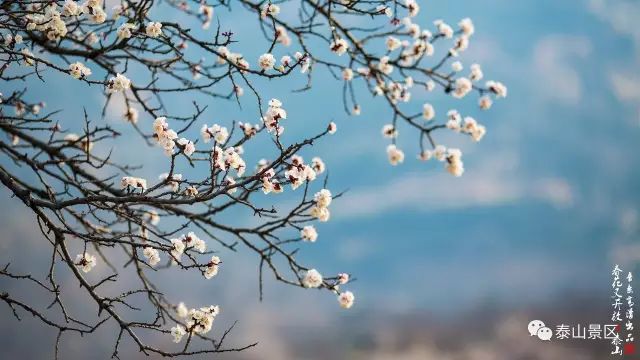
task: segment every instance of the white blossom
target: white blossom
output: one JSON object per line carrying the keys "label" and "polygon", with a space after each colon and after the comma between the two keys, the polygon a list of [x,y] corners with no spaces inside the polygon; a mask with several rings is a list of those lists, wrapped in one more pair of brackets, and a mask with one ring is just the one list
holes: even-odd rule
{"label": "white blossom", "polygon": [[204,276],[206,279],[210,279],[215,276],[216,276],[219,270],[219,265],[221,262],[219,257],[217,256],[212,256],[211,260],[210,261],[207,265],[207,267],[205,271]]}
{"label": "white blossom", "polygon": [[395,166],[403,162],[405,157],[404,152],[396,147],[396,145],[392,144],[387,147],[387,151],[388,159],[391,165]]}
{"label": "white blossom", "polygon": [[179,145],[180,145],[185,155],[190,157],[195,151],[195,144],[191,141],[185,138],[181,138],[175,142]]}
{"label": "white blossom", "polygon": [[316,174],[320,174],[324,172],[326,167],[325,164],[322,159],[318,157],[314,157],[312,160],[311,164],[313,164],[311,166],[316,173]]}
{"label": "white blossom", "polygon": [[353,78],[354,73],[352,69],[350,68],[344,68],[342,72],[342,76],[343,80],[347,81],[351,81]]}
{"label": "white blossom", "polygon": [[332,41],[330,45],[330,50],[340,56],[347,52],[349,48],[347,41],[341,38],[337,38],[333,40]]}
{"label": "white blossom", "polygon": [[317,240],[318,234],[316,230],[313,226],[309,225],[304,227],[303,228],[300,233],[301,233],[301,238],[305,241],[311,242],[315,242]]}
{"label": "white blossom", "polygon": [[382,130],[382,134],[384,137],[392,139],[397,137],[398,136],[398,132],[394,125],[390,124],[387,124],[383,126]]}
{"label": "white blossom", "polygon": [[82,10],[81,8],[76,1],[70,0],[66,0],[64,4],[63,3],[62,13],[66,16],[77,16],[82,14]]}
{"label": "white blossom", "polygon": [[96,257],[92,255],[85,252],[86,253],[76,255],[75,265],[81,269],[84,273],[87,273],[93,269],[96,265]]}
{"label": "white blossom", "polygon": [[80,62],[76,62],[69,65],[69,71],[72,77],[79,79],[87,77],[92,74],[91,70]]}
{"label": "white blossom", "polygon": [[458,24],[460,28],[465,35],[470,36],[474,34],[475,30],[474,24],[470,18],[463,18]]}
{"label": "white blossom", "polygon": [[328,127],[328,133],[332,135],[336,133],[337,129],[337,124],[336,126],[335,122],[330,122],[329,126]]}
{"label": "white blossom", "polygon": [[330,217],[330,212],[328,208],[324,207],[315,206],[311,209],[310,214],[311,216],[318,219],[321,222],[325,222],[329,221]]}
{"label": "white blossom", "polygon": [[302,280],[303,285],[308,288],[317,288],[322,285],[323,279],[322,275],[315,269],[309,269],[305,274]]}
{"label": "white blossom", "polygon": [[315,200],[317,206],[320,207],[325,208],[329,206],[331,204],[332,200],[332,196],[331,192],[327,189],[322,189],[314,195],[314,202]]}
{"label": "white blossom", "polygon": [[145,247],[143,250],[143,254],[144,256],[152,267],[154,266],[160,262],[160,258],[159,251],[156,249],[152,247]]}
{"label": "white blossom", "polygon": [[107,93],[114,93],[126,90],[130,88],[131,84],[130,80],[122,74],[118,73],[115,77],[110,78],[107,84]]}
{"label": "white blossom", "polygon": [[462,98],[466,95],[472,90],[473,86],[470,80],[464,77],[463,77],[456,79],[454,89],[452,95],[457,98]]}
{"label": "white blossom", "polygon": [[491,98],[490,97],[485,95],[485,96],[480,97],[478,103],[479,107],[483,110],[487,110],[491,108],[493,102]]}
{"label": "white blossom", "polygon": [[118,28],[116,33],[119,40],[123,40],[132,37],[132,30],[135,29],[135,25],[131,23],[124,23]]}
{"label": "white blossom", "polygon": [[134,177],[126,176],[121,178],[121,188],[125,189],[129,187],[133,188],[137,188],[143,190],[147,189],[147,182],[145,179]]}
{"label": "white blossom", "polygon": [[499,98],[503,98],[507,96],[507,87],[503,84],[502,83],[490,80],[486,82],[486,87],[495,94]]}
{"label": "white blossom", "polygon": [[430,104],[429,103],[425,103],[423,106],[423,118],[427,121],[428,121],[432,120],[435,116],[435,111],[434,107]]}
{"label": "white blossom", "polygon": [[456,61],[451,64],[452,71],[453,70],[455,72],[459,72],[463,70],[463,66],[461,62],[460,61]]}
{"label": "white blossom", "polygon": [[124,115],[124,119],[128,122],[133,123],[131,124],[136,124],[138,121],[139,114],[137,109],[132,107],[128,107]]}
{"label": "white blossom", "polygon": [[343,285],[349,282],[350,277],[349,274],[345,273],[339,273],[338,276],[338,283],[342,285]]}
{"label": "white blossom", "polygon": [[208,128],[206,124],[201,128],[201,135],[205,143],[208,143],[212,138],[218,143],[225,143],[229,135],[227,128],[216,124]]}
{"label": "white blossom", "polygon": [[479,64],[472,64],[470,67],[470,71],[469,78],[470,80],[475,82],[481,80],[483,77],[483,73]]}
{"label": "white blossom", "polygon": [[263,8],[261,12],[261,15],[263,18],[267,16],[275,16],[279,14],[280,12],[280,8],[278,5],[268,2]]}
{"label": "white blossom", "polygon": [[269,53],[265,53],[259,57],[258,62],[259,67],[264,70],[268,70],[273,68],[276,62],[276,61],[275,57],[271,54]]}
{"label": "white blossom", "polygon": [[450,25],[447,24],[441,20],[437,20],[433,22],[436,26],[440,35],[444,36],[446,38],[452,38],[454,32]]}
{"label": "white blossom", "polygon": [[147,35],[154,38],[159,36],[162,35],[162,24],[159,22],[149,22],[147,25],[145,30]]}
{"label": "white blossom", "polygon": [[463,163],[461,159],[462,154],[459,149],[453,149],[451,148],[447,150],[447,155],[445,165],[446,170],[451,174],[457,177],[461,176],[464,172],[464,168]]}
{"label": "white blossom", "polygon": [[173,337],[173,342],[177,343],[181,342],[182,339],[185,334],[186,336],[186,332],[183,326],[176,324],[176,326],[172,327],[171,330],[171,334]]}
{"label": "white blossom", "polygon": [[348,309],[352,307],[354,302],[355,297],[353,293],[349,291],[341,292],[338,296],[338,301],[341,307],[345,309]]}

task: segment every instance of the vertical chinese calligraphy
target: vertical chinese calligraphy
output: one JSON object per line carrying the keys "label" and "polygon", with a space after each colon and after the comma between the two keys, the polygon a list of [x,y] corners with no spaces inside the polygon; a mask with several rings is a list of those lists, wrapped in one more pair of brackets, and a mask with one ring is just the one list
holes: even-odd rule
{"label": "vertical chinese calligraphy", "polygon": [[628,272],[626,278],[627,282],[626,293],[626,303],[627,307],[625,313],[625,325],[626,337],[624,346],[623,351],[625,355],[631,355],[635,353],[634,334],[634,326],[633,322],[634,312],[633,289],[632,283],[633,277],[632,272]]}
{"label": "vertical chinese calligraphy", "polygon": [[622,269],[616,264],[612,272],[613,281],[612,282],[613,295],[612,297],[613,301],[612,305],[613,309],[611,319],[616,325],[617,330],[612,340],[613,349],[611,353],[613,355],[622,355],[623,353],[622,341],[620,337],[620,332],[622,320],[622,308],[623,304],[622,300],[623,296],[620,292],[623,282],[621,279]]}

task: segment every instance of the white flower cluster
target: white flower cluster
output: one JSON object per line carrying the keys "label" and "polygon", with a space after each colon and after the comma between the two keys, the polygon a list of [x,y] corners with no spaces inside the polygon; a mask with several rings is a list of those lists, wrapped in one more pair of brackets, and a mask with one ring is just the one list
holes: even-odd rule
{"label": "white flower cluster", "polygon": [[169,177],[169,173],[163,173],[159,175],[158,179],[167,183],[166,187],[172,191],[177,193],[179,190],[180,183],[182,180],[182,174],[173,174]]}
{"label": "white flower cluster", "polygon": [[432,150],[426,150],[421,153],[419,157],[421,160],[426,161],[430,160],[432,158],[445,163],[445,169],[451,174],[457,177],[461,176],[464,172],[464,165],[462,161],[462,153],[459,149],[455,148],[447,148],[442,145],[438,145]]}
{"label": "white flower cluster", "polygon": [[[327,285],[327,287],[331,289],[338,294],[337,299],[340,306],[345,309],[348,309],[352,307],[354,303],[355,297],[353,293],[349,291],[339,292],[339,286],[349,282],[349,275],[345,273],[338,274],[337,283]],[[318,288],[323,285],[324,281],[323,276],[315,269],[309,269],[304,274],[302,278],[302,285],[307,288]]]}
{"label": "white flower cluster", "polygon": [[165,117],[158,117],[153,123],[154,138],[159,146],[163,148],[166,155],[171,157],[174,153],[177,146],[186,156],[190,157],[195,151],[195,144],[191,141],[185,138],[178,139],[178,135],[174,130],[170,129]]}
{"label": "white flower cluster", "polygon": [[121,180],[121,188],[123,189],[132,188],[136,189],[135,188],[139,189],[143,191],[147,188],[147,182],[145,179],[141,178],[127,176],[123,176]]}
{"label": "white flower cluster", "polygon": [[279,25],[276,26],[275,35],[276,41],[284,46],[290,46],[291,44],[291,39],[287,31],[283,26]]}
{"label": "white flower cluster", "polygon": [[156,265],[160,262],[160,255],[158,250],[152,247],[148,246],[143,249],[143,255],[147,260],[150,266],[152,266],[152,267]]}
{"label": "white flower cluster", "polygon": [[86,253],[79,254],[76,256],[75,265],[79,268],[85,273],[87,273],[93,269],[96,265],[96,257],[92,255],[85,252]]}
{"label": "white flower cluster", "polygon": [[304,161],[302,157],[298,155],[294,155],[291,159],[291,163],[288,168],[284,173],[285,177],[290,183],[293,191],[300,186],[306,181],[310,182],[316,180],[317,174],[313,167],[304,163]]}
{"label": "white flower cluster", "polygon": [[321,274],[315,269],[311,269],[307,271],[306,272],[302,280],[303,285],[307,288],[317,288],[321,286],[323,282],[323,278]]}
{"label": "white flower cluster", "polygon": [[266,53],[262,55],[261,55],[258,60],[258,64],[261,69],[266,71],[267,70],[273,69],[276,63],[276,60],[274,56],[270,53]]}
{"label": "white flower cluster", "polygon": [[87,77],[92,74],[91,70],[83,64],[81,62],[77,62],[69,65],[69,71],[71,76],[77,79],[83,79]]}
{"label": "white flower cluster", "polygon": [[280,7],[277,5],[270,2],[267,2],[263,7],[261,13],[261,17],[263,18],[267,18],[265,17],[270,16],[274,17],[280,13]]}
{"label": "white flower cluster", "polygon": [[225,143],[229,135],[227,128],[219,125],[215,124],[209,128],[205,123],[201,130],[201,135],[205,143],[208,143],[213,138],[215,142],[220,144]]}
{"label": "white flower cluster", "polygon": [[213,17],[214,11],[214,7],[212,6],[206,5],[205,3],[201,3],[199,10],[199,13],[203,15],[204,19],[202,27],[204,29],[208,29],[211,23],[211,21]]}
{"label": "white flower cluster", "polygon": [[322,189],[314,195],[315,206],[311,209],[310,214],[312,217],[316,218],[321,222],[327,222],[330,218],[330,212],[328,208],[332,200],[332,196],[331,192],[327,189]]}
{"label": "white flower cluster", "polygon": [[304,241],[313,242],[317,241],[318,234],[316,230],[312,225],[307,225],[309,226],[304,226],[302,230],[300,231],[301,237]]}
{"label": "white flower cluster", "polygon": [[[43,32],[48,40],[55,41],[66,36],[68,31],[65,22],[61,19],[62,14],[58,11],[58,7],[54,1],[42,7],[38,7],[34,4],[30,4],[29,7],[33,13],[26,16],[27,22],[26,30],[33,31],[35,30]],[[66,15],[64,12],[66,8],[66,5],[63,9],[63,13]]]}
{"label": "white flower cluster", "polygon": [[162,35],[162,24],[159,22],[149,22],[146,27],[145,31],[146,31],[147,36],[154,38],[158,37]]}
{"label": "white flower cluster", "polygon": [[335,38],[330,44],[330,50],[339,56],[341,56],[346,53],[349,49],[349,45],[348,45],[347,41],[341,38]]}
{"label": "white flower cluster", "polygon": [[227,47],[223,46],[216,48],[219,55],[217,62],[223,64],[227,62],[236,66],[242,71],[250,68],[248,61],[244,58],[242,54],[238,53],[233,53],[229,51]]}
{"label": "white flower cluster", "polygon": [[345,309],[348,309],[352,307],[354,303],[355,298],[354,294],[350,291],[346,291],[341,293],[338,295],[338,301],[341,307]]}
{"label": "white flower cluster", "polygon": [[262,118],[262,120],[268,132],[275,132],[278,137],[284,132],[284,128],[280,124],[280,120],[287,119],[287,114],[286,110],[282,108],[282,104],[280,100],[276,99],[271,99],[268,104],[269,104],[268,110]]}
{"label": "white flower cluster", "polygon": [[212,153],[212,158],[214,167],[223,171],[227,171],[231,169],[236,170],[237,177],[241,177],[244,173],[246,169],[246,164],[241,155],[242,152],[241,147],[229,147],[224,150],[218,146],[214,146]]}
{"label": "white flower cluster", "polygon": [[405,157],[405,153],[394,144],[390,144],[387,148],[387,153],[388,159],[391,165],[395,166],[403,162]]}
{"label": "white flower cluster", "polygon": [[131,38],[133,34],[132,32],[136,27],[134,24],[130,23],[124,23],[117,29],[116,34],[119,40],[123,40]]}
{"label": "white flower cluster", "polygon": [[187,310],[186,306],[182,303],[180,303],[177,310],[178,316],[184,319],[186,323],[186,328],[179,324],[171,328],[171,334],[175,343],[179,343],[185,334],[189,333],[204,334],[209,332],[212,328],[214,320],[220,311],[219,306],[213,306],[203,307],[199,309],[193,309]]}
{"label": "white flower cluster", "polygon": [[221,262],[219,257],[217,256],[212,256],[211,260],[210,261],[207,265],[206,269],[204,273],[204,277],[207,279],[211,279],[212,277],[216,276],[219,270],[219,266]]}
{"label": "white flower cluster", "polygon": [[125,76],[119,73],[117,73],[115,77],[111,77],[107,83],[107,93],[115,93],[123,91],[129,89],[131,85],[131,81]]}
{"label": "white flower cluster", "polygon": [[206,250],[206,243],[201,239],[193,232],[190,232],[186,235],[182,235],[178,238],[171,239],[172,247],[171,254],[174,262],[180,261],[182,254],[189,249],[193,249],[203,254]]}

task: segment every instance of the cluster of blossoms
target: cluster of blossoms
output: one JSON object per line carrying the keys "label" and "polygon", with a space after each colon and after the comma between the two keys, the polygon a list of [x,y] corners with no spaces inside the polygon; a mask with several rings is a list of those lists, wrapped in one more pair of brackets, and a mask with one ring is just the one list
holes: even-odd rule
{"label": "cluster of blossoms", "polygon": [[462,161],[462,153],[459,149],[453,148],[447,148],[442,145],[438,145],[432,150],[426,150],[422,152],[419,156],[420,160],[427,161],[434,157],[437,160],[445,163],[445,169],[451,174],[457,177],[461,176],[464,171],[464,165]]}
{"label": "cluster of blossoms", "polygon": [[152,267],[156,265],[160,262],[160,255],[158,250],[152,247],[148,246],[143,249],[143,255],[147,260],[150,266],[152,266]]}
{"label": "cluster of blossoms", "polygon": [[166,155],[171,156],[174,154],[176,146],[180,149],[182,153],[189,157],[195,152],[195,144],[191,141],[185,138],[178,139],[178,135],[174,130],[170,129],[165,117],[159,117],[154,120],[153,125],[154,138],[158,144],[163,148]]}
{"label": "cluster of blossoms", "polygon": [[317,218],[321,222],[327,222],[330,217],[330,212],[328,208],[332,200],[332,196],[331,192],[327,189],[322,189],[314,195],[315,206],[311,209],[310,213],[312,217]]}
{"label": "cluster of blossoms", "polygon": [[286,179],[290,182],[293,191],[300,186],[306,181],[310,182],[315,180],[318,174],[314,169],[312,165],[304,164],[304,161],[302,157],[298,155],[294,155],[291,159],[291,163],[288,167],[284,174]]}
{"label": "cluster of blossoms", "polygon": [[[327,287],[331,288],[334,292],[338,294],[337,300],[342,308],[347,309],[351,308],[354,303],[355,297],[353,293],[349,291],[339,292],[339,286],[348,283],[350,278],[348,274],[344,273],[338,274],[338,276],[336,281],[332,284],[326,284]],[[322,275],[315,269],[308,269],[302,278],[302,285],[307,288],[319,288],[325,282]]]}
{"label": "cluster of blossoms", "polygon": [[125,76],[119,73],[115,77],[111,77],[107,83],[107,93],[115,93],[125,91],[131,87],[131,81]]}
{"label": "cluster of blossoms", "polygon": [[171,334],[175,343],[179,343],[187,333],[206,334],[212,329],[213,323],[220,311],[219,306],[213,306],[203,307],[199,309],[193,309],[187,310],[184,304],[182,302],[178,307],[178,316],[184,319],[186,328],[179,324],[178,324],[171,329]]}
{"label": "cluster of blossoms", "polygon": [[330,44],[330,50],[339,56],[341,56],[346,53],[349,49],[349,45],[348,45],[347,41],[341,38],[334,38]]}
{"label": "cluster of blossoms", "polygon": [[133,35],[132,31],[137,27],[133,24],[131,23],[124,23],[117,29],[116,34],[119,40],[123,40],[131,38]]}
{"label": "cluster of blossoms", "polygon": [[121,188],[126,189],[130,188],[139,189],[143,191],[147,188],[147,182],[145,179],[141,178],[127,176],[123,176],[121,180]]}
{"label": "cluster of blossoms", "polygon": [[155,37],[159,37],[162,33],[162,24],[159,22],[149,22],[146,27],[146,32],[147,36],[155,38]]}
{"label": "cluster of blossoms", "polygon": [[287,114],[286,110],[282,108],[282,104],[280,100],[276,99],[271,99],[268,104],[268,109],[262,118],[262,120],[268,132],[275,132],[278,137],[284,132],[284,128],[280,124],[280,120],[287,119]]}
{"label": "cluster of blossoms", "polygon": [[261,13],[261,17],[263,18],[267,18],[265,17],[270,16],[274,17],[280,13],[280,8],[277,4],[272,4],[269,0],[263,7]]}
{"label": "cluster of blossoms", "polygon": [[[357,75],[366,80],[374,96],[382,96],[394,106],[396,114],[412,122],[415,116],[407,117],[396,106],[411,101],[411,94],[415,84],[422,84],[427,91],[432,91],[439,83],[450,96],[459,99],[465,98],[471,91],[477,90],[479,94],[478,107],[483,110],[491,108],[494,99],[507,97],[507,87],[499,82],[490,80],[480,84],[484,77],[482,69],[479,64],[472,64],[469,68],[468,74],[463,74],[464,65],[455,59],[468,48],[470,39],[475,32],[475,27],[470,18],[461,19],[456,29],[442,20],[433,21],[434,30],[424,29],[412,21],[421,9],[415,0],[405,0],[405,7],[408,11],[407,16],[400,21],[393,20],[392,24],[401,25],[404,31],[399,31],[387,36],[384,41],[387,52],[380,58],[367,59],[366,66],[355,68],[345,67],[342,71],[342,78],[350,88],[350,83]],[[419,62],[435,53],[434,42],[438,39],[452,39],[453,44],[448,50],[443,60],[429,71],[436,72],[452,58],[451,72],[428,78],[424,81],[414,80],[409,71],[414,67],[420,69]],[[453,110],[448,112],[445,124],[425,126],[422,130],[427,133],[438,128],[445,127],[457,132],[468,134],[475,141],[480,141],[486,133],[486,128],[471,117],[462,118],[457,111]],[[404,161],[406,155],[396,144],[398,130],[394,121],[393,125],[385,125],[382,130],[383,136],[393,141],[387,148],[387,156],[391,165],[398,165]],[[459,177],[464,170],[459,149],[451,154],[440,158],[447,161],[447,171]],[[348,50],[349,44],[334,35],[330,46],[332,51],[339,55],[343,54]],[[423,105],[422,116],[426,124],[436,118],[436,112],[432,104],[427,103]],[[434,149],[430,151],[423,151],[418,155],[418,159],[427,160],[441,149],[428,137]],[[379,14],[392,14],[388,6],[380,5],[377,9]],[[359,104],[354,104],[352,114],[358,115],[362,112]],[[398,79],[393,76],[397,68],[402,68]]]}
{"label": "cluster of blossoms", "polygon": [[175,174],[163,173],[159,175],[158,179],[166,183],[166,187],[170,190],[176,193],[179,191],[180,182],[182,181],[182,174]]}
{"label": "cluster of blossoms", "polygon": [[92,74],[91,70],[83,64],[80,62],[76,62],[69,65],[69,71],[71,76],[77,79],[83,79],[87,77]]}
{"label": "cluster of blossoms", "polygon": [[85,252],[86,253],[79,254],[76,256],[75,265],[79,268],[85,273],[87,273],[93,269],[96,265],[96,257],[93,255],[89,254]]}
{"label": "cluster of blossoms", "polygon": [[222,171],[227,171],[231,169],[236,170],[236,175],[239,177],[243,176],[246,169],[246,164],[244,160],[241,156],[242,152],[243,152],[242,147],[229,147],[224,150],[220,147],[216,145],[213,149],[212,153],[212,157],[214,168],[219,169]]}
{"label": "cluster of blossoms", "polygon": [[29,4],[27,8],[30,12],[26,17],[26,30],[31,31],[40,31],[51,41],[55,41],[66,36],[68,31],[66,22],[61,18],[73,18],[85,15],[93,24],[101,24],[106,21],[107,15],[103,9],[102,0],[88,0],[81,4],[72,0],[66,0],[60,10],[55,2],[51,2],[40,4],[35,3]]}
{"label": "cluster of blossoms", "polygon": [[228,138],[229,134],[227,128],[219,125],[215,124],[209,128],[205,123],[201,129],[201,135],[205,143],[209,143],[212,138],[216,143],[222,144],[226,142]]}
{"label": "cluster of blossoms", "polygon": [[457,110],[451,110],[447,113],[448,119],[446,125],[451,130],[458,132],[462,132],[466,133],[470,135],[474,141],[480,141],[486,132],[486,128],[482,125],[478,124],[474,118],[470,117],[466,117],[462,121],[462,117]]}
{"label": "cluster of blossoms", "polygon": [[214,11],[214,7],[212,6],[207,5],[204,3],[202,3],[199,8],[199,13],[203,15],[204,18],[202,28],[207,30],[210,26],[213,17]]}
{"label": "cluster of blossoms", "polygon": [[221,46],[217,48],[218,57],[217,62],[220,64],[229,63],[235,66],[242,71],[247,70],[250,68],[248,61],[244,58],[242,54],[238,53],[232,53],[226,46]]}
{"label": "cluster of blossoms", "polygon": [[189,232],[187,235],[183,235],[178,238],[171,239],[172,248],[171,253],[174,262],[179,262],[183,253],[188,250],[191,249],[198,251],[200,253],[204,253],[206,250],[206,243],[201,239],[193,232]]}
{"label": "cluster of blossoms", "polygon": [[212,277],[216,276],[219,270],[219,266],[221,262],[220,258],[217,256],[212,256],[212,257],[209,263],[208,263],[204,273],[204,277],[207,279],[211,279]]}

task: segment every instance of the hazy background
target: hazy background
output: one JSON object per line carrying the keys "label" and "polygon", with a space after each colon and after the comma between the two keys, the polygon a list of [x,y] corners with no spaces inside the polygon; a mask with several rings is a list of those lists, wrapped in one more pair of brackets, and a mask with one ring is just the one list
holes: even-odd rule
{"label": "hazy background", "polygon": [[[439,17],[452,24],[469,15],[476,23],[476,33],[463,60],[482,63],[485,77],[502,81],[509,86],[509,98],[497,102],[491,111],[479,113],[472,98],[459,104],[439,94],[414,94],[416,104],[429,100],[442,115],[452,106],[486,124],[488,133],[481,143],[440,135],[436,138],[463,148],[466,172],[459,180],[446,174],[438,162],[417,162],[415,137],[401,126],[399,143],[408,156],[400,167],[389,167],[380,128],[391,119],[380,101],[365,100],[361,117],[346,117],[342,108],[338,82],[316,76],[312,93],[299,95],[276,83],[260,84],[265,96],[281,98],[289,114],[285,139],[294,140],[334,119],[339,131],[304,153],[306,158],[321,155],[330,170],[330,189],[350,191],[332,206],[332,221],[317,225],[319,242],[304,245],[299,258],[326,274],[347,271],[358,279],[347,287],[356,294],[356,304],[349,312],[339,308],[333,295],[295,289],[268,280],[263,303],[258,302],[257,259],[251,255],[221,254],[225,264],[217,278],[208,282],[178,274],[163,274],[163,281],[174,282],[174,292],[191,307],[217,303],[224,309],[217,321],[220,327],[239,321],[230,345],[259,341],[258,347],[233,358],[256,359],[603,359],[610,350],[609,342],[543,342],[529,337],[525,325],[536,317],[549,324],[606,323],[610,315],[610,273],[614,262],[636,271],[640,255],[638,206],[640,170],[638,157],[640,126],[640,2],[617,0],[571,1],[435,0],[419,1],[422,11],[415,22],[424,25]],[[1,219],[0,263],[14,262],[16,270],[36,267],[50,255],[33,225],[33,216],[2,189],[5,212]],[[82,104],[98,122],[102,102],[99,88],[87,91],[83,83],[51,74],[46,88],[35,82],[49,109],[64,109],[63,126],[81,132]],[[3,303],[0,307],[0,337],[6,359],[50,357],[56,334],[28,318],[18,324]],[[139,174],[153,180],[166,166],[161,150],[145,147],[121,119],[122,107],[110,107],[106,120],[126,134],[117,142],[114,157],[146,165]],[[62,348],[62,358],[109,358],[116,335],[110,327],[88,338],[68,337]],[[232,28],[252,65],[264,50],[264,39],[256,39],[254,26],[238,15],[220,15],[223,29]],[[232,103],[211,102],[206,122],[257,121],[248,92],[241,111]],[[76,308],[95,311],[74,285],[67,285]],[[193,97],[175,98],[168,106],[188,112]],[[248,164],[257,161],[260,149],[247,147]],[[126,343],[124,358],[144,358]],[[0,286],[20,292],[19,284],[0,279]],[[140,125],[147,131],[153,119],[141,115]],[[293,87],[302,87],[307,79],[296,74]],[[158,14],[158,20],[175,19],[168,12]],[[95,268],[96,278],[110,270]],[[2,84],[2,93],[10,93],[9,85]],[[283,8],[283,17],[294,14]]]}

